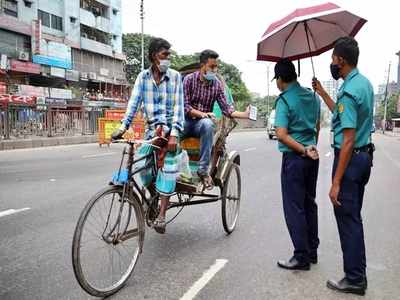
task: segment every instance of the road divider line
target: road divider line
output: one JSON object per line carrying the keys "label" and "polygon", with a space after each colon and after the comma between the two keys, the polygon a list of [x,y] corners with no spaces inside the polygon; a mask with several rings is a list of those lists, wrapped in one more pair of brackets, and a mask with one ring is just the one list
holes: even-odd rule
{"label": "road divider line", "polygon": [[108,156],[116,154],[116,152],[109,152],[107,153],[98,154],[90,155],[85,155],[81,157],[83,158],[94,158],[99,157]]}
{"label": "road divider line", "polygon": [[15,214],[23,211],[30,210],[30,208],[24,208],[20,209],[10,209],[0,212],[0,217],[3,217],[9,215]]}
{"label": "road divider line", "polygon": [[223,259],[217,259],[213,265],[206,271],[203,273],[202,277],[195,282],[190,288],[180,299],[181,300],[192,300],[207,284],[216,274],[218,272],[223,268],[228,261],[229,260]]}
{"label": "road divider line", "polygon": [[254,147],[252,148],[248,148],[242,151],[246,152],[253,151],[257,149]]}

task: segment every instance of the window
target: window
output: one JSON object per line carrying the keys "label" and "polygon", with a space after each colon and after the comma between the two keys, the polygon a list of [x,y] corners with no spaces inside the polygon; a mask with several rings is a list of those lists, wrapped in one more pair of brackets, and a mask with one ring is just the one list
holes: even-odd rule
{"label": "window", "polygon": [[51,15],[51,27],[54,29],[61,31],[63,30],[62,18],[58,16],[54,15]]}
{"label": "window", "polygon": [[38,11],[38,19],[41,20],[42,25],[48,27],[50,27],[50,14],[46,12],[39,10]]}
{"label": "window", "polygon": [[77,18],[76,17],[72,17],[71,15],[70,20],[70,22],[73,24],[75,24],[77,20]]}
{"label": "window", "polygon": [[118,10],[114,8],[112,11],[113,11],[113,15],[115,15],[116,16],[118,12]]}
{"label": "window", "polygon": [[50,14],[41,10],[38,10],[38,19],[41,20],[43,26],[44,26],[55,29],[56,30],[63,31],[63,26],[62,21],[64,20],[60,17],[52,14]]}
{"label": "window", "polygon": [[10,16],[17,17],[18,17],[18,4],[16,0],[4,0],[3,3],[3,9],[4,13]]}
{"label": "window", "polygon": [[26,7],[31,8],[32,4],[32,1],[30,0],[24,0],[24,3]]}
{"label": "window", "polygon": [[117,35],[113,35],[113,40],[117,40],[118,35],[117,37]]}

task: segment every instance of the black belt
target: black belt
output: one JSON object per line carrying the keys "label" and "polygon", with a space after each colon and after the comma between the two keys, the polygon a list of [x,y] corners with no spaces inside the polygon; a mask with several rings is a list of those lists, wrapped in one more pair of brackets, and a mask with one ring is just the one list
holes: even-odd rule
{"label": "black belt", "polygon": [[[360,147],[356,148],[353,148],[353,153],[355,153],[357,154],[361,152],[371,153],[375,151],[375,147],[373,143]],[[341,152],[339,151],[342,149],[336,148],[334,150],[336,155],[337,154]]]}

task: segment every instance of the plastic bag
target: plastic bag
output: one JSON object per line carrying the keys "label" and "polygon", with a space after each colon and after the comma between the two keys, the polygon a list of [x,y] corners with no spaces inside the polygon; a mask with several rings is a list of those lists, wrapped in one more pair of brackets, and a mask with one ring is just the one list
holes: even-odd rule
{"label": "plastic bag", "polygon": [[189,157],[186,150],[182,150],[180,154],[177,156],[178,164],[178,173],[179,179],[186,182],[190,182],[192,178],[192,175],[189,164]]}

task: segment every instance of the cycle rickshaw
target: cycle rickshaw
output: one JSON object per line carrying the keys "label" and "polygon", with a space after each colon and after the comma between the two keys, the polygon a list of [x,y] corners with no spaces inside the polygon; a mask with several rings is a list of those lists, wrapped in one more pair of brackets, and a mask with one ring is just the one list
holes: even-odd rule
{"label": "cycle rickshaw", "polygon": [[[72,246],[72,259],[74,272],[78,282],[85,291],[93,296],[104,297],[111,295],[121,289],[133,272],[139,257],[143,250],[146,223],[150,227],[158,214],[158,194],[150,191],[140,186],[135,178],[136,174],[147,168],[155,168],[157,160],[157,150],[146,156],[135,158],[136,141],[119,141],[127,144],[124,148],[119,171],[124,162],[126,166],[124,175],[91,198],[81,213],[75,229]],[[196,183],[177,181],[176,191],[168,209],[175,208],[181,208],[171,221],[179,214],[183,207],[220,201],[223,228],[228,235],[234,231],[238,218],[241,195],[240,156],[238,152],[234,151],[228,153],[226,147],[226,138],[237,124],[235,120],[223,117],[218,123],[214,139],[210,174],[213,179],[215,187],[212,191],[207,191]],[[142,160],[142,168],[135,167]],[[103,254],[102,258],[96,258],[99,254]]]}

